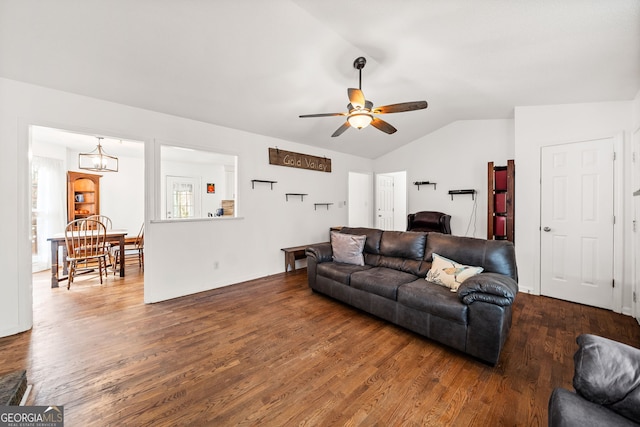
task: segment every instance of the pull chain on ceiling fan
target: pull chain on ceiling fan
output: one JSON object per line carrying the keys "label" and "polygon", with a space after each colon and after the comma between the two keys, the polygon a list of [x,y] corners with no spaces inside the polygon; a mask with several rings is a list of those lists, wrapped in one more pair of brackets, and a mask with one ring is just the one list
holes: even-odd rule
{"label": "pull chain on ceiling fan", "polygon": [[365,99],[362,89],[362,70],[366,63],[365,57],[357,57],[352,65],[359,71],[359,88],[348,88],[348,95],[350,103],[347,106],[349,112],[339,113],[326,113],[303,115],[298,116],[301,118],[316,117],[347,116],[347,121],[333,133],[331,137],[336,137],[340,135],[350,127],[354,127],[358,129],[362,129],[370,124],[376,128],[388,134],[393,134],[398,130],[385,121],[374,116],[374,114],[384,114],[410,111],[422,109],[426,109],[428,104],[424,101],[407,102],[383,106],[374,108],[372,102]]}

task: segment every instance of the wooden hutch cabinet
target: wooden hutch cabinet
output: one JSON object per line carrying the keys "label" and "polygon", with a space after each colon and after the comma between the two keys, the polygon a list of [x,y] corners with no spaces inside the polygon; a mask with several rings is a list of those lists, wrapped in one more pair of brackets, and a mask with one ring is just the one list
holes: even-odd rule
{"label": "wooden hutch cabinet", "polygon": [[67,218],[68,222],[78,219],[85,218],[92,215],[100,214],[100,181],[101,175],[90,174],[77,172],[67,171]]}

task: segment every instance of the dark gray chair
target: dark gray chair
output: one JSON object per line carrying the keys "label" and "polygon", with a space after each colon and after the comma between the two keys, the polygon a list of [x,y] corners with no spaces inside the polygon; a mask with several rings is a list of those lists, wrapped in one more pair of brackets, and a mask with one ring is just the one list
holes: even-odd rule
{"label": "dark gray chair", "polygon": [[577,338],[579,348],[574,357],[574,370],[573,385],[575,392],[560,388],[553,390],[549,402],[548,425],[552,427],[629,426],[640,426],[640,349],[635,348],[609,339],[584,333]]}
{"label": "dark gray chair", "polygon": [[421,212],[413,213],[408,215],[407,231],[415,231],[438,232],[445,234],[451,234],[450,222],[451,216],[440,212],[432,211],[419,211]]}

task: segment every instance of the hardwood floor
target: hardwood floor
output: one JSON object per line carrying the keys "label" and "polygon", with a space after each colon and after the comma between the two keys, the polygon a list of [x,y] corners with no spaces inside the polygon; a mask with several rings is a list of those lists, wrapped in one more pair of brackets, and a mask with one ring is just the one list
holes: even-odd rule
{"label": "hardwood floor", "polygon": [[143,305],[143,277],[132,267],[127,278],[111,277],[104,285],[79,279],[71,288],[50,289],[47,272],[34,275],[34,329],[21,334],[0,339],[0,364],[4,372],[25,368],[32,388],[28,405],[64,405],[67,426],[263,425],[438,426],[546,426],[548,397],[555,386],[571,388],[576,335],[587,331],[640,347],[640,327],[633,318],[598,309],[522,293],[516,298],[512,331],[496,368],[311,291],[306,284],[306,270],[278,275],[152,305]]}

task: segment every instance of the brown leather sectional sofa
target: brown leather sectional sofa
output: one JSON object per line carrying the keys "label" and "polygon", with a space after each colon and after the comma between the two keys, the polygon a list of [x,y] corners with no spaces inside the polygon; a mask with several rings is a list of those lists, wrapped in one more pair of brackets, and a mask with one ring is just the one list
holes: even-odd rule
{"label": "brown leather sectional sofa", "polygon": [[[313,290],[341,301],[494,365],[498,362],[501,350],[510,330],[512,318],[512,304],[518,291],[515,251],[512,242],[468,238],[432,232],[389,231],[367,228],[345,228],[340,233],[366,236],[363,252],[364,265],[334,262],[331,242],[307,247],[308,284]],[[484,271],[463,281],[456,293],[446,287],[425,280],[433,259],[433,252],[464,265],[483,267]]]}

